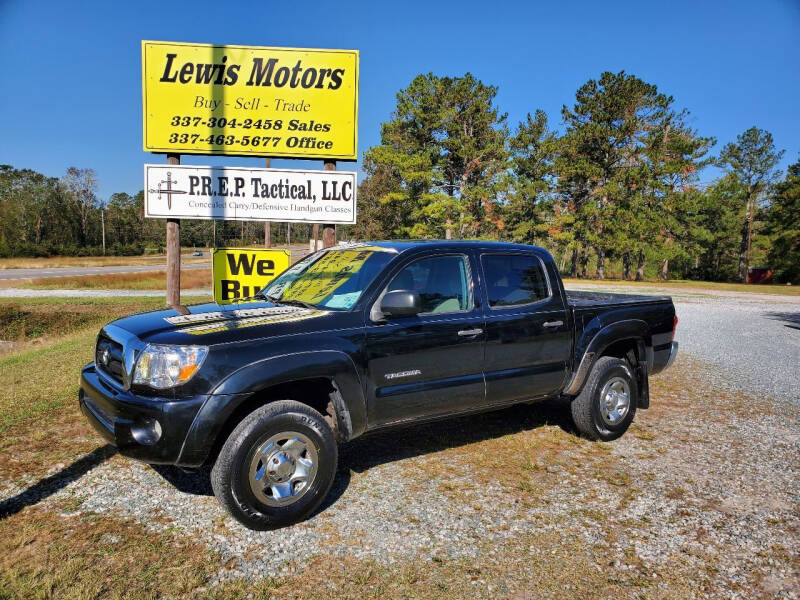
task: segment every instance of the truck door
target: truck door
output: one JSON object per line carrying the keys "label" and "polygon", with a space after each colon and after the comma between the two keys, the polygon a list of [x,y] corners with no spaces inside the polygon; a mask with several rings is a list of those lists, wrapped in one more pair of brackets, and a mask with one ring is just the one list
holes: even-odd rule
{"label": "truck door", "polygon": [[383,323],[367,323],[365,346],[367,357],[367,394],[371,424],[378,425],[455,412],[481,405],[486,397],[482,367],[485,335],[482,309],[476,299],[473,273],[476,266],[467,254],[453,253],[426,257],[408,262],[395,273],[384,290],[406,290],[419,292],[422,302],[422,312],[416,316],[390,317]]}
{"label": "truck door", "polygon": [[491,404],[540,397],[559,392],[565,384],[571,349],[571,332],[567,316],[567,307],[555,281],[551,284],[543,261],[534,253],[487,253],[480,256],[486,299],[486,345],[484,369],[487,387],[487,403]]}

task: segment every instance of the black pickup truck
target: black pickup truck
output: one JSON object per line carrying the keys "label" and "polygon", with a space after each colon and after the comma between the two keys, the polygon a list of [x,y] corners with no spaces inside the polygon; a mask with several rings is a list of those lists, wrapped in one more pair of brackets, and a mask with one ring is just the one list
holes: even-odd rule
{"label": "black pickup truck", "polygon": [[546,250],[533,246],[473,241],[428,241],[420,242],[380,242],[336,247],[309,255],[276,278],[256,296],[234,305],[205,304],[136,314],[106,325],[98,335],[94,362],[82,369],[79,407],[102,436],[130,458],[191,468],[211,464],[211,483],[218,500],[238,520],[253,529],[274,528],[304,519],[327,495],[337,467],[337,445],[377,429],[557,397],[568,401],[577,430],[591,440],[613,440],[626,432],[636,412],[649,406],[648,377],[668,367],[677,355],[675,310],[670,298],[565,291],[554,260]]}

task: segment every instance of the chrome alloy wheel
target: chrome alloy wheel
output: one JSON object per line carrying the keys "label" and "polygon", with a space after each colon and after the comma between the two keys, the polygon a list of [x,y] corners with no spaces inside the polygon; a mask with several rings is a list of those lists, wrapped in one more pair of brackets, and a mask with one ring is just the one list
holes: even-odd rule
{"label": "chrome alloy wheel", "polygon": [[629,411],[631,398],[630,386],[626,380],[620,377],[612,377],[604,386],[600,394],[600,412],[604,422],[608,425],[613,426],[619,424],[625,418]]}
{"label": "chrome alloy wheel", "polygon": [[270,506],[284,506],[297,501],[310,487],[316,474],[318,465],[318,453],[312,441],[306,436],[297,432],[283,432],[272,436],[260,445],[250,461],[249,474],[250,489],[258,500]]}

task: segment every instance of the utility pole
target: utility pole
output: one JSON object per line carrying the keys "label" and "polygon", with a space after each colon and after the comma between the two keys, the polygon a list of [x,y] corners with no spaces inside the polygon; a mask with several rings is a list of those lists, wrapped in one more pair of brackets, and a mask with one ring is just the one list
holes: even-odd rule
{"label": "utility pole", "polygon": [[101,207],[101,219],[102,241],[102,252],[105,257],[106,251],[105,235],[104,214],[104,210],[102,206]]}
{"label": "utility pole", "polygon": [[[180,305],[180,221],[177,219],[167,219],[166,228],[167,275],[166,279],[166,302],[167,306],[176,306]],[[169,153],[167,156],[167,163],[171,165],[180,165],[180,154]]]}
{"label": "utility pole", "polygon": [[[322,233],[323,247],[326,248],[331,247],[336,245],[336,234],[335,225],[331,224],[325,224],[323,227],[323,235]],[[326,171],[336,171],[336,160],[325,160],[323,169]]]}

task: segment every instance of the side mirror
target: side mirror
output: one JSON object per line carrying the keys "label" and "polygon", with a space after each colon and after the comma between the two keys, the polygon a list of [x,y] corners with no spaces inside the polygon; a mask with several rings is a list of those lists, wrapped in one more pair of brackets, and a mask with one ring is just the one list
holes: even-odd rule
{"label": "side mirror", "polygon": [[422,309],[420,295],[416,291],[396,290],[387,292],[383,297],[380,306],[380,310],[384,315],[396,317],[411,316],[419,314]]}

